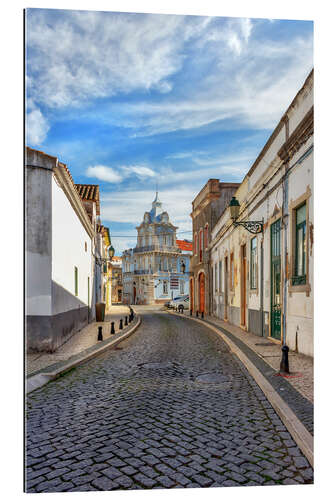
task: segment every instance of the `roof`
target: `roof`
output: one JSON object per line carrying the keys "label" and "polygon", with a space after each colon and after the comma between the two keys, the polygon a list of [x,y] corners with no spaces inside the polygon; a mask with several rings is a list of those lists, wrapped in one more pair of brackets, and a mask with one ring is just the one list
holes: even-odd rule
{"label": "roof", "polygon": [[80,196],[83,201],[91,201],[96,203],[96,214],[100,216],[100,204],[99,189],[99,185],[85,184],[75,184],[75,186]]}
{"label": "roof", "polygon": [[193,247],[192,242],[185,240],[176,240],[177,247],[184,251],[192,251]]}

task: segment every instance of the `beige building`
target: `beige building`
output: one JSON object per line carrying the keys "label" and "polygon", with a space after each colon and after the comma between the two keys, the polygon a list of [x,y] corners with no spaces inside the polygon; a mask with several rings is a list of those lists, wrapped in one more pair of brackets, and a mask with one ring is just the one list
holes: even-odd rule
{"label": "beige building", "polygon": [[[273,341],[285,343],[293,350],[313,356],[313,241],[314,230],[313,207],[313,70],[288,108],[234,195],[239,204],[239,216],[234,224],[227,206],[212,231],[210,247],[210,262],[213,279],[213,315],[261,336],[268,337]],[[244,221],[259,221],[257,225],[250,225],[236,224]]]}
{"label": "beige building", "polygon": [[123,297],[123,291],[122,268],[122,257],[114,256],[110,265],[112,278],[112,304],[118,303],[122,303]]}

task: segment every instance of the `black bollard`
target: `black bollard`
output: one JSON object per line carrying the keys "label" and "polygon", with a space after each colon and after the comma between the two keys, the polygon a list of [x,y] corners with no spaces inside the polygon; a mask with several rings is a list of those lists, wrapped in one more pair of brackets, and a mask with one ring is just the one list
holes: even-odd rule
{"label": "black bollard", "polygon": [[192,309],[190,309],[190,316],[192,316]]}
{"label": "black bollard", "polygon": [[114,322],[111,322],[111,329],[110,334],[115,334]]}
{"label": "black bollard", "polygon": [[103,341],[102,328],[102,326],[99,326],[98,329],[98,336],[97,340],[99,341]]}
{"label": "black bollard", "polygon": [[125,326],[129,325],[128,324],[128,318],[129,317],[125,316]]}
{"label": "black bollard", "polygon": [[131,313],[128,318],[129,322],[130,324],[132,320]]}
{"label": "black bollard", "polygon": [[119,330],[122,330],[123,328],[123,321],[124,320],[120,319],[119,326]]}
{"label": "black bollard", "polygon": [[290,374],[289,373],[289,363],[288,356],[289,348],[287,345],[283,345],[282,350],[282,357],[280,365],[280,373]]}
{"label": "black bollard", "polygon": [[199,315],[199,311],[197,309],[196,314],[197,319]]}
{"label": "black bollard", "polygon": [[204,311],[202,311],[201,314],[201,318],[204,319]]}

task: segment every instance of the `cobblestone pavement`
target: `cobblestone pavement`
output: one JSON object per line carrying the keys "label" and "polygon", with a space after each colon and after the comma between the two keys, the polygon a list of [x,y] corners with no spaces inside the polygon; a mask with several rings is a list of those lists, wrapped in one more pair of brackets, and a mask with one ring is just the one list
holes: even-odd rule
{"label": "cobblestone pavement", "polygon": [[28,375],[45,368],[55,363],[69,359],[69,358],[98,343],[97,338],[98,326],[102,326],[104,338],[109,334],[112,320],[115,324],[115,332],[119,332],[119,319],[129,315],[129,307],[124,305],[113,305],[107,313],[106,313],[104,322],[94,322],[89,324],[81,330],[77,332],[53,353],[31,353],[26,356],[26,373]]}
{"label": "cobblestone pavement", "polygon": [[143,321],[136,333],[116,348],[86,363],[29,395],[27,399],[27,424],[26,491],[33,492],[208,487],[313,483],[313,470],[256,383],[222,340],[202,325],[165,313],[137,307]]}

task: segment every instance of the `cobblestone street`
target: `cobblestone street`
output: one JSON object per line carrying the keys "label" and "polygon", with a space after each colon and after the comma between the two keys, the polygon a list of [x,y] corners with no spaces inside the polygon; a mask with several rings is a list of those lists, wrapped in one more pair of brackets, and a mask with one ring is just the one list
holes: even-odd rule
{"label": "cobblestone street", "polygon": [[142,324],[135,333],[112,350],[74,369],[65,375],[30,394],[27,398],[27,424],[26,491],[34,492],[209,487],[313,483],[313,471],[259,387],[224,342],[204,326],[186,319],[142,306],[136,308],[142,319]]}

